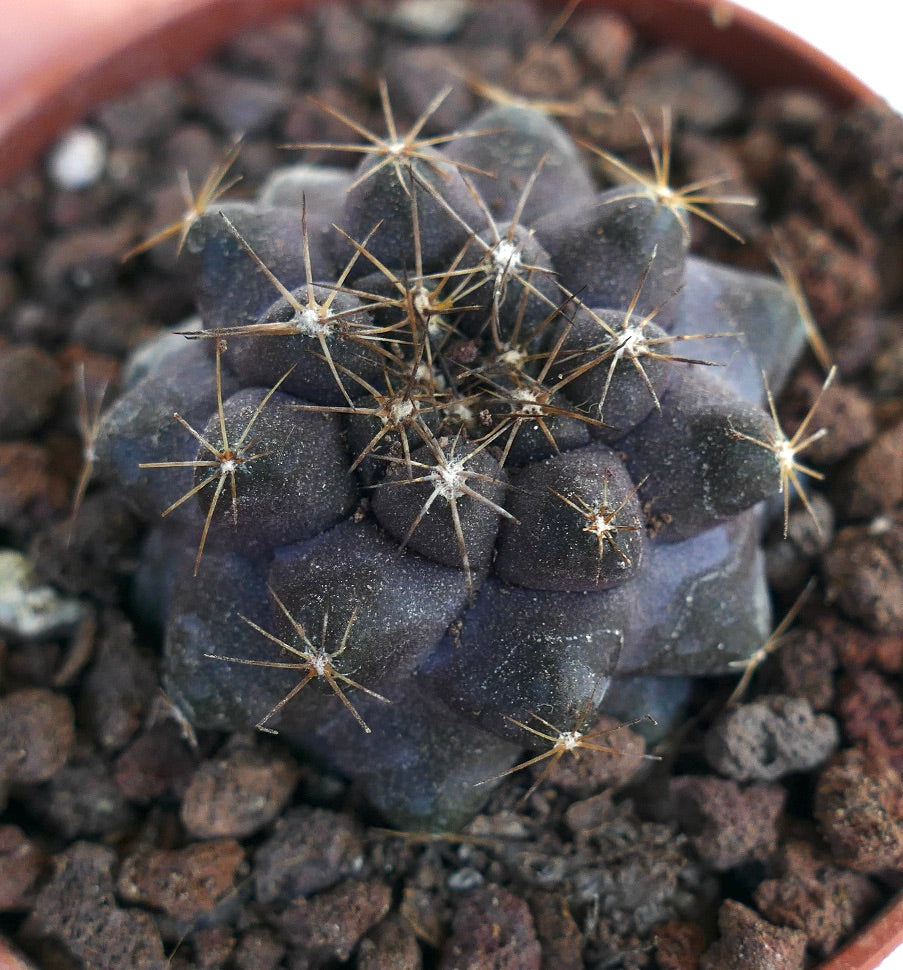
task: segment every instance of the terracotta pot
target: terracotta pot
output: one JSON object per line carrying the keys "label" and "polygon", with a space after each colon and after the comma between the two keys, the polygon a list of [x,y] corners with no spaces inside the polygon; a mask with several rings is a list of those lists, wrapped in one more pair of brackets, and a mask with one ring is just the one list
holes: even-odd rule
{"label": "terracotta pot", "polygon": [[[140,79],[182,70],[246,26],[309,5],[313,0],[92,0],[33,0],[29,3],[7,4],[0,62],[0,183],[36,157],[61,130],[84,114],[90,106]],[[757,88],[793,85],[813,88],[840,106],[859,101],[874,101],[878,97],[848,72],[799,38],[725,0],[595,0],[586,0],[586,6],[599,5],[622,12],[650,39],[666,39],[719,62]]]}
{"label": "terracotta pot", "polygon": [[[0,183],[24,167],[94,104],[140,80],[184,70],[242,28],[312,4],[317,0],[91,0],[33,0],[6,7],[0,50]],[[621,12],[650,40],[667,40],[720,63],[758,90],[791,85],[813,89],[839,107],[878,101],[878,96],[852,75],[798,37],[725,0],[584,0],[584,7],[598,6]],[[840,952],[821,966],[820,970],[873,970],[898,947],[903,947],[903,898],[898,899]]]}

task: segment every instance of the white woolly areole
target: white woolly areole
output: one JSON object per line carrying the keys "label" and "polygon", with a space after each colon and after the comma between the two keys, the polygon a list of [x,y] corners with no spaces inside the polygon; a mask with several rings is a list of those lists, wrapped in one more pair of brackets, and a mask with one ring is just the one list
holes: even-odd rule
{"label": "white woolly areole", "polygon": [[516,274],[523,264],[521,252],[517,245],[506,239],[502,239],[495,246],[492,253],[493,263],[498,273],[509,274]]}
{"label": "white woolly areole", "polygon": [[613,532],[617,532],[617,527],[602,514],[597,514],[590,520],[590,524],[584,530],[590,532],[597,536],[602,537]]}
{"label": "white woolly areole", "polygon": [[581,732],[573,731],[569,731],[560,733],[556,746],[567,750],[572,750],[576,748],[583,736]]}
{"label": "white woolly areole", "polygon": [[436,491],[447,500],[463,495],[464,470],[462,462],[454,462],[448,465],[437,466],[432,473],[431,478],[436,484]]}
{"label": "white woolly areole", "polygon": [[413,401],[406,398],[401,400],[397,400],[392,403],[387,412],[387,420],[393,424],[399,425],[404,423],[410,419],[417,409]]}
{"label": "white woolly areole", "polygon": [[625,356],[632,358],[640,356],[646,351],[647,347],[646,341],[641,328],[637,327],[630,327],[625,329],[623,333],[620,337],[618,348],[615,355],[618,358]]}
{"label": "white woolly areole", "polygon": [[[782,436],[777,441],[776,455],[781,468],[792,468],[795,464],[795,456],[796,452],[790,441]],[[784,487],[782,482],[781,488]]]}
{"label": "white woolly areole", "polygon": [[534,415],[539,415],[543,414],[542,406],[537,403],[535,393],[525,388],[517,388],[511,394],[512,400],[517,402],[520,406],[517,410],[523,414]]}
{"label": "white woolly areole", "polygon": [[318,336],[322,334],[328,334],[330,330],[330,324],[327,322],[331,315],[328,311],[323,318],[318,311],[310,307],[308,307],[296,314],[294,320],[295,329],[300,333],[311,336]]}

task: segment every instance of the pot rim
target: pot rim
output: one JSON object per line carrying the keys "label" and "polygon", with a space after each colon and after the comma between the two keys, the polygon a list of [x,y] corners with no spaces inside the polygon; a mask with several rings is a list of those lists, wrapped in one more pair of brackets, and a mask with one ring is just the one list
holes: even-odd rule
{"label": "pot rim", "polygon": [[[4,34],[15,42],[5,44],[0,65],[0,185],[35,160],[57,135],[85,115],[93,105],[124,90],[136,80],[182,72],[238,30],[310,5],[318,0],[98,0],[76,6],[74,0],[33,0],[11,6],[4,14]],[[657,41],[668,40],[722,64],[755,88],[795,85],[816,90],[838,107],[881,101],[876,94],[850,72],[794,34],[727,0],[585,0],[586,8],[610,9],[628,18],[642,35]]]}
{"label": "pot rim", "polygon": [[903,893],[900,893],[834,955],[818,966],[815,970],[878,970],[885,959],[903,947]]}
{"label": "pot rim", "polygon": [[[71,0],[35,0],[11,6],[4,14],[4,38],[0,68],[0,185],[35,161],[59,134],[82,118],[92,106],[126,89],[137,80],[182,73],[239,30],[317,3],[313,0],[97,0],[87,4]],[[756,90],[794,85],[814,90],[838,107],[881,102],[881,98],[858,78],[798,36],[729,0],[585,0],[585,7],[619,12],[644,36],[653,41],[669,41],[724,66]],[[873,970],[903,942],[903,898],[902,894],[818,970]],[[553,0],[543,0],[546,6],[561,5]]]}

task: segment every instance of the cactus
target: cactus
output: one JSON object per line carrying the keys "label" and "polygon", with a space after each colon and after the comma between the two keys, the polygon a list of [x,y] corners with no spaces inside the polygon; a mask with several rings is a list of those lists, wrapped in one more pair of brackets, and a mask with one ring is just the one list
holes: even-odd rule
{"label": "cactus", "polygon": [[299,166],[275,173],[255,202],[220,200],[223,164],[178,229],[182,256],[196,265],[199,323],[161,343],[105,417],[95,447],[99,469],[118,482],[151,525],[135,582],[137,607],[165,630],[165,684],[172,698],[198,728],[276,730],[356,780],[375,809],[404,827],[450,829],[463,825],[526,749],[581,711],[620,710],[628,695],[640,716],[682,688],[682,677],[729,673],[759,649],[771,626],[758,537],[763,503],[808,470],[785,455],[788,440],[763,407],[764,387],[778,391],[802,345],[805,332],[794,294],[778,279],[710,263],[690,253],[690,215],[708,217],[701,191],[670,189],[666,150],[653,155],[653,176],[614,164],[626,184],[597,189],[588,162],[605,151],[576,144],[556,122],[526,105],[495,103],[465,129],[443,137],[420,136],[438,97],[405,135],[399,135],[384,85],[385,138],[363,129],[356,171]]}

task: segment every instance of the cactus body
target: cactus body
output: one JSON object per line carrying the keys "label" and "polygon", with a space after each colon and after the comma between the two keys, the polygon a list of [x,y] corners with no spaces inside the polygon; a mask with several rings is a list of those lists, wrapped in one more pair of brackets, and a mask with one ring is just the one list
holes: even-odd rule
{"label": "cactus body", "polygon": [[[196,263],[202,332],[128,391],[107,415],[98,448],[102,462],[155,527],[139,583],[166,630],[166,689],[197,726],[221,729],[274,728],[356,778],[374,806],[403,827],[454,828],[476,811],[489,788],[477,784],[506,770],[532,738],[515,724],[533,714],[563,726],[589,701],[616,709],[619,680],[636,703],[664,677],[723,673],[758,647],[769,630],[756,507],[781,486],[777,456],[750,439],[768,439],[770,424],[752,381],[762,370],[778,384],[804,339],[793,296],[775,281],[691,257],[685,219],[641,188],[597,191],[580,150],[554,121],[526,109],[500,107],[474,119],[470,131],[496,130],[426,148],[415,158],[368,155],[350,178],[330,171],[319,209],[316,171],[277,174],[259,203],[228,204],[201,217],[188,234],[186,253]],[[469,181],[462,163],[492,172]],[[686,345],[679,341],[698,333],[720,335]],[[306,239],[298,215],[304,194]]]}

